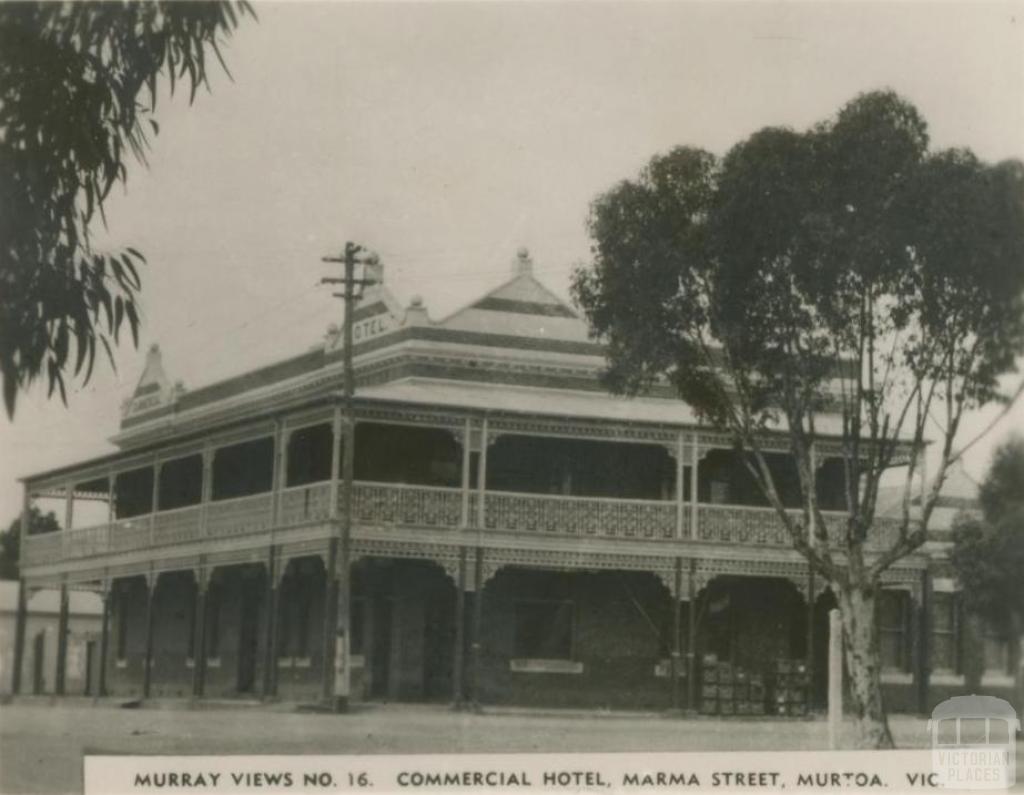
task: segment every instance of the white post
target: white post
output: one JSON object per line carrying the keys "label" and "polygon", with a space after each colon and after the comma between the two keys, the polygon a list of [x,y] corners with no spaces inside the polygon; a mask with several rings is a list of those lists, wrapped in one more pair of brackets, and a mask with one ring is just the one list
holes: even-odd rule
{"label": "white post", "polygon": [[842,629],[839,609],[832,609],[829,613],[829,645],[828,668],[828,727],[829,747],[832,751],[837,749],[840,737],[843,711],[842,700]]}

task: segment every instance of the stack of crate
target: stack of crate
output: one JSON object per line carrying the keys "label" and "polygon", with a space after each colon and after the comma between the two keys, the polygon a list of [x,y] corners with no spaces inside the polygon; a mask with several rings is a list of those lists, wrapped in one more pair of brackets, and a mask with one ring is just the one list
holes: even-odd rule
{"label": "stack of crate", "polygon": [[810,685],[810,680],[806,665],[803,661],[787,659],[778,659],[775,663],[775,669],[771,701],[774,713],[780,715],[801,717],[808,714],[808,701]]}
{"label": "stack of crate", "polygon": [[765,690],[764,677],[735,666],[727,662],[720,662],[711,654],[703,659],[700,710],[701,714],[718,715],[763,715],[765,711]]}
{"label": "stack of crate", "polygon": [[743,670],[737,670],[735,674],[733,693],[736,714],[743,715],[763,715],[765,711],[765,690],[764,677],[759,673],[748,672]]}
{"label": "stack of crate", "polygon": [[701,675],[701,695],[699,712],[702,714],[713,715],[719,714],[718,701],[718,664],[716,655],[706,655],[702,658]]}

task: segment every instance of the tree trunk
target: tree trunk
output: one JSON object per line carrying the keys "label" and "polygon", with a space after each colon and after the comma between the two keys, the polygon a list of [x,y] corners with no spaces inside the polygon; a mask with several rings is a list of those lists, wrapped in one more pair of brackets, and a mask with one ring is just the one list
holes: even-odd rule
{"label": "tree trunk", "polygon": [[844,656],[849,677],[849,711],[855,719],[855,747],[881,749],[894,747],[883,703],[881,685],[881,663],[876,621],[875,599],[876,591],[868,586],[852,584],[838,592],[838,601],[843,628]]}

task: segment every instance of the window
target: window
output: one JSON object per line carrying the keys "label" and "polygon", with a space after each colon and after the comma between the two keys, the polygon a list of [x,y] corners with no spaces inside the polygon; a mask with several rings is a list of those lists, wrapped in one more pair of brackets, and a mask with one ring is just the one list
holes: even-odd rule
{"label": "window", "polygon": [[909,634],[908,630],[909,618],[909,593],[902,591],[880,591],[877,600],[879,638],[882,664],[883,668],[905,671],[909,669]]}
{"label": "window", "polygon": [[1011,654],[1009,638],[989,621],[984,623],[983,649],[984,655],[984,670],[989,673],[996,674],[1012,674]]}
{"label": "window", "polygon": [[574,620],[574,605],[571,601],[561,600],[523,600],[515,604],[515,631],[514,646],[515,658],[572,660]]}
{"label": "window", "polygon": [[958,636],[959,632],[958,599],[954,593],[937,592],[933,598],[931,640],[932,670],[959,673],[959,661]]}

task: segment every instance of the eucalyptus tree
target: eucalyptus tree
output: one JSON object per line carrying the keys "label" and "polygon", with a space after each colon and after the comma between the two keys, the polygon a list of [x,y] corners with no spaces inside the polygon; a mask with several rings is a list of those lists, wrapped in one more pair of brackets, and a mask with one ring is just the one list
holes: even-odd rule
{"label": "eucalyptus tree", "polygon": [[[589,219],[593,259],[575,272],[572,293],[607,348],[606,385],[615,392],[633,393],[666,382],[706,420],[729,433],[747,469],[769,502],[795,548],[834,591],[841,613],[851,697],[861,747],[892,746],[882,698],[875,602],[884,571],[922,546],[947,468],[960,452],[954,447],[965,411],[1000,398],[998,381],[1024,349],[1024,168],[1018,161],[988,165],[966,150],[930,151],[926,122],[911,104],[890,91],[860,94],[829,120],[803,132],[765,127],[737,144],[723,157],[685,146],[654,157],[636,178],[616,184],[593,202]],[[824,437],[824,415],[839,418],[845,515],[839,527],[822,516],[816,489],[815,443]],[[798,472],[803,511],[786,512],[764,451],[765,432],[784,432]],[[877,520],[879,483],[895,465],[905,466],[905,488],[897,531],[883,538]],[[938,467],[918,510],[912,506],[911,491],[921,453],[933,441],[938,449]]]}
{"label": "eucalyptus tree", "polygon": [[45,372],[51,396],[56,387],[66,402],[65,375],[70,371],[89,380],[98,346],[102,346],[113,365],[111,346],[126,322],[137,345],[141,253],[130,246],[122,251],[96,251],[90,243],[89,228],[115,184],[125,182],[130,155],[145,163],[148,135],[160,132],[154,114],[161,87],[187,86],[191,99],[207,83],[209,62],[214,56],[222,64],[221,39],[236,29],[242,18],[253,13],[247,3],[212,2],[12,3],[0,5],[0,218],[0,367],[6,411],[13,416],[18,392]]}

